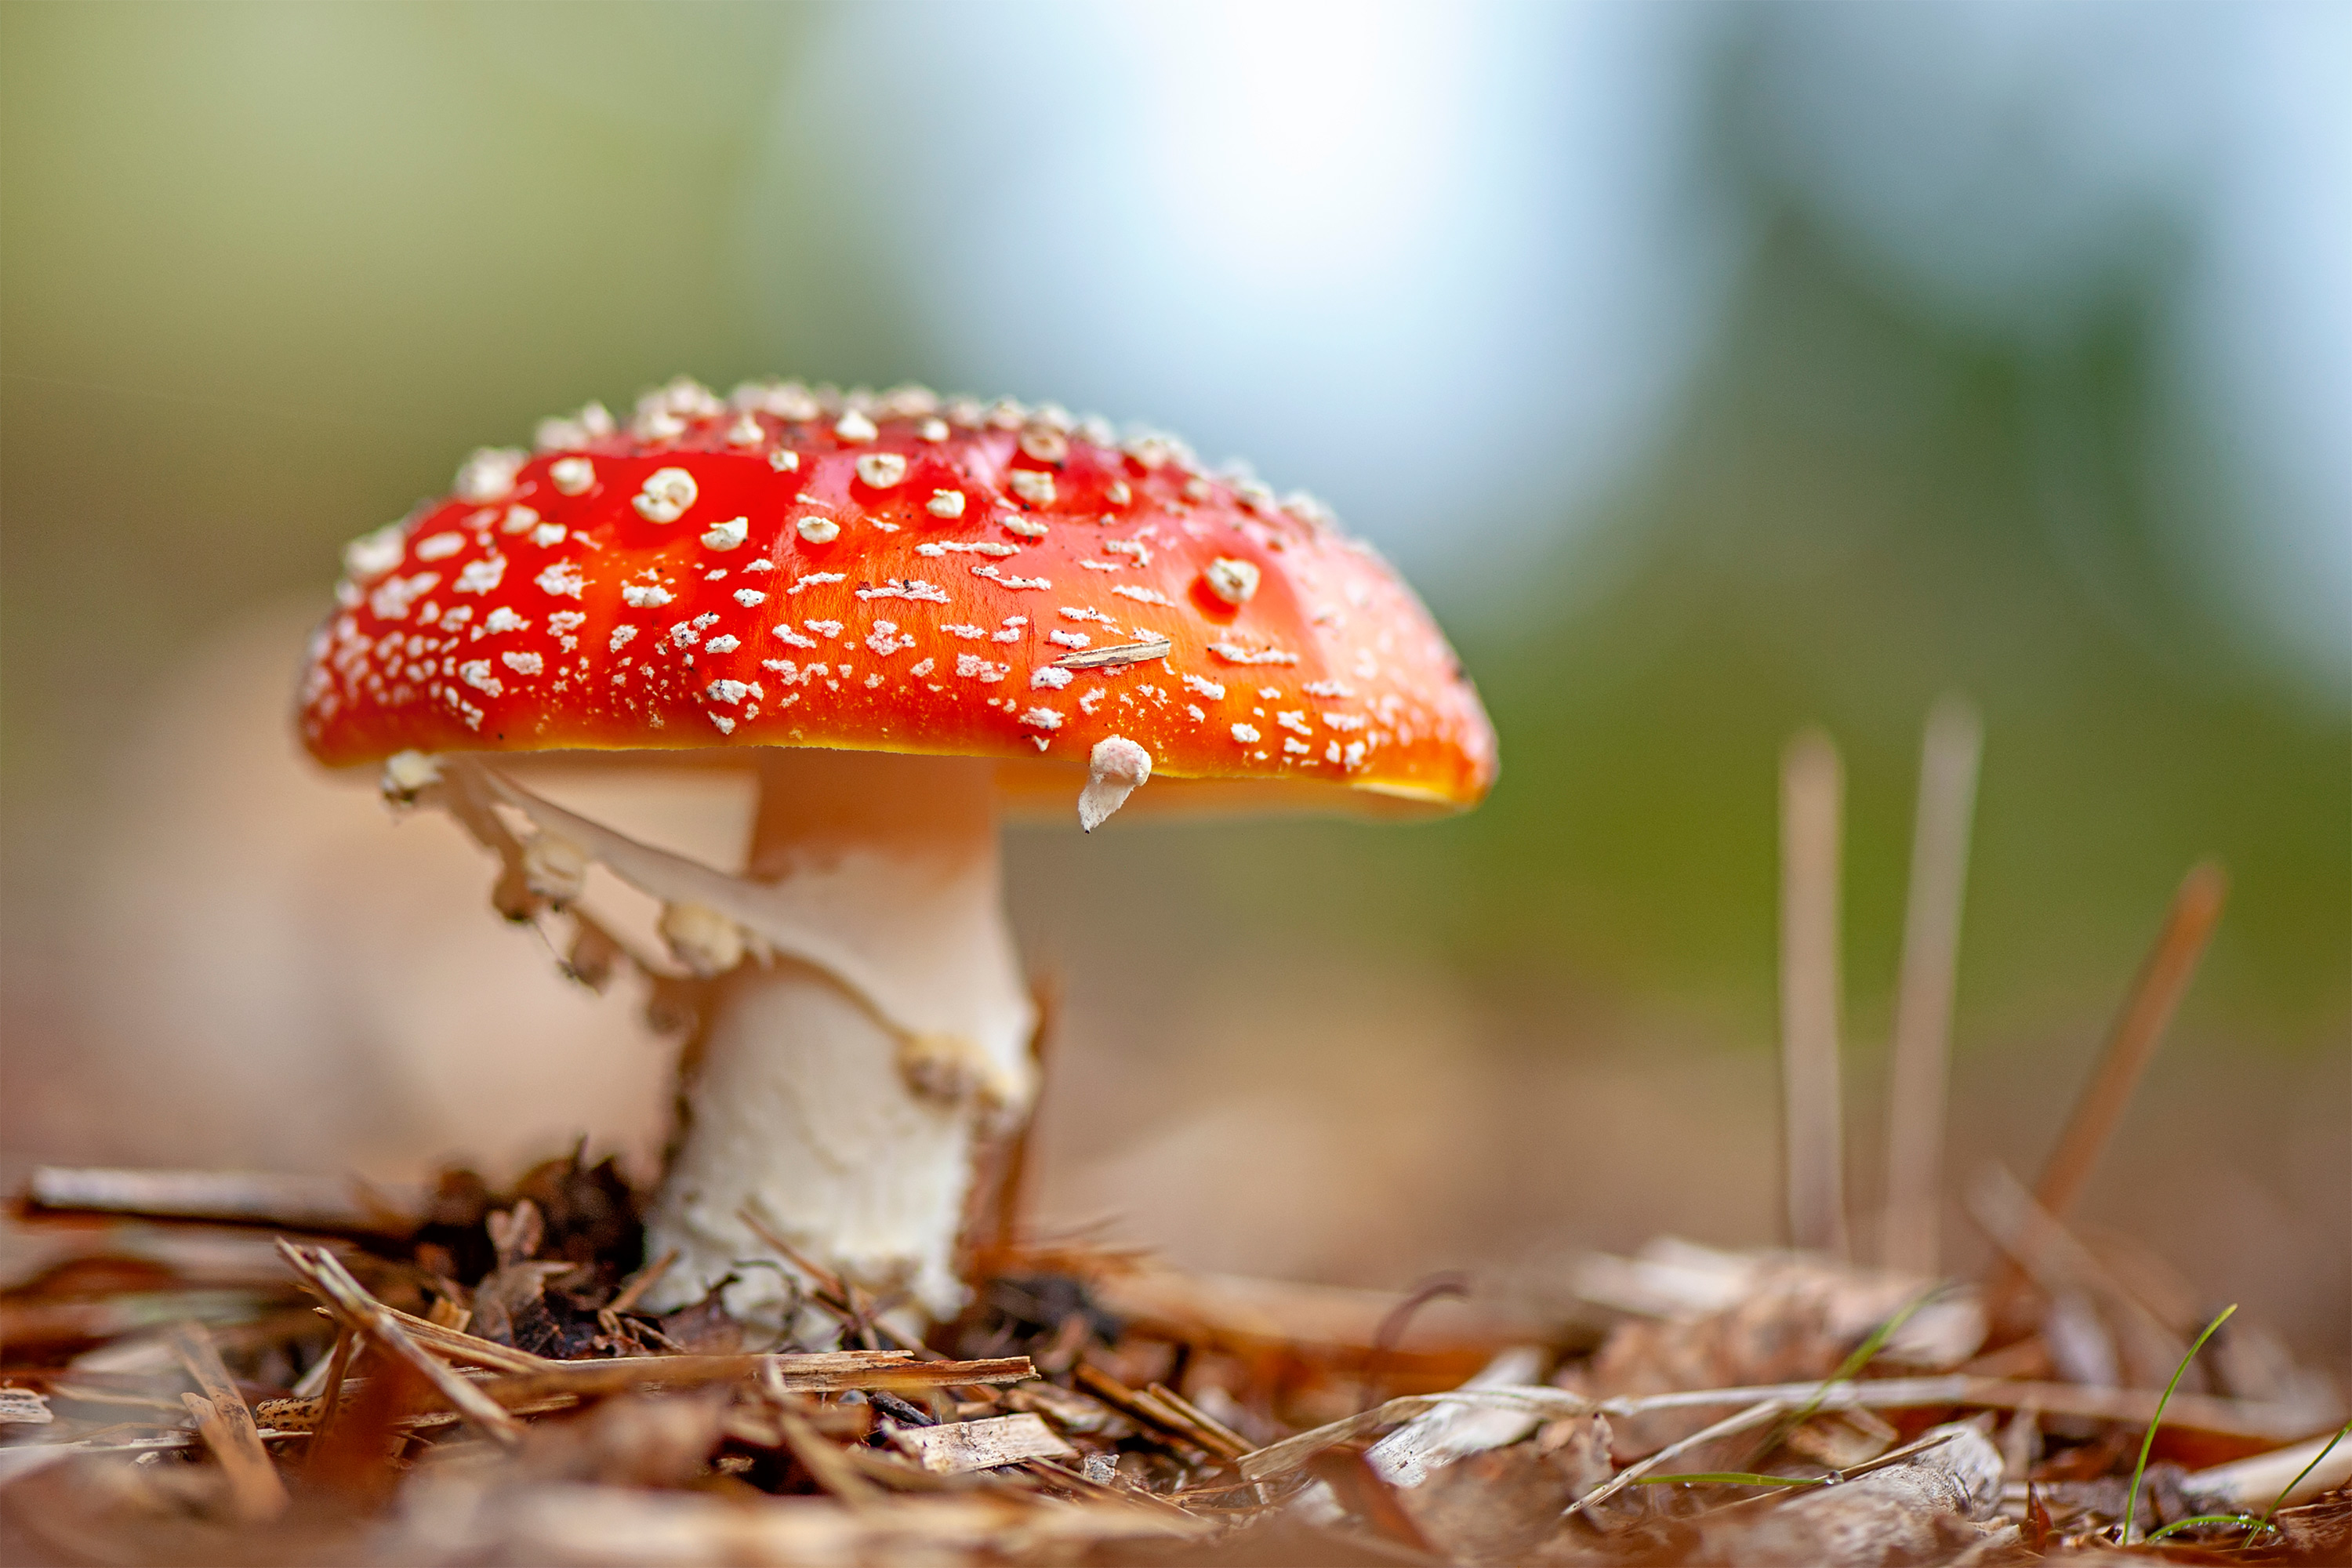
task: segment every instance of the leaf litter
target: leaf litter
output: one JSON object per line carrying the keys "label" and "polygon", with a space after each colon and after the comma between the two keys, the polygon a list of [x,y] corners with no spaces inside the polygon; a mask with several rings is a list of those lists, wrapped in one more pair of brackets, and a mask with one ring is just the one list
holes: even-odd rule
{"label": "leaf litter", "polygon": [[[2219,869],[2193,870],[2040,1183],[1979,1172],[1969,1206],[1999,1253],[1981,1282],[1846,1261],[1832,1169],[1814,1160],[1790,1210],[1825,1236],[1813,1252],[1720,1250],[1662,1237],[1631,1257],[1588,1256],[1543,1300],[1454,1276],[1399,1294],[1180,1272],[1135,1251],[1026,1235],[1019,1210],[1021,1137],[997,1151],[967,1234],[962,1314],[919,1332],[897,1307],[753,1224],[769,1252],[738,1266],[778,1269],[804,1300],[784,1340],[730,1317],[720,1293],[664,1315],[639,1305],[671,1260],[644,1257],[643,1194],[582,1146],[500,1186],[459,1168],[416,1190],[275,1173],[44,1168],[0,1223],[0,1556],[70,1563],[536,1564],[1643,1563],[1993,1565],[2053,1559],[2312,1564],[2352,1560],[2352,1432],[2336,1390],[2242,1314],[2219,1316],[2148,1258],[2119,1261],[2072,1228],[2071,1205],[2119,1117],[2220,910]],[[1923,902],[1953,908],[1916,947],[1931,980],[1958,934],[1954,888]],[[1908,1094],[1933,1098],[1942,1043],[1928,1017]],[[1791,1109],[1790,1128],[1835,1121],[1819,1105]],[[1912,1187],[1935,1177],[1933,1152],[1910,1156]]]}

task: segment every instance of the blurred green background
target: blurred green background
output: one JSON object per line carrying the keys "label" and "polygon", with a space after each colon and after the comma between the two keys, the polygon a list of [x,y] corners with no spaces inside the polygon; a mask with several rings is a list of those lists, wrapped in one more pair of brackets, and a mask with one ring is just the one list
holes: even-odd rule
{"label": "blurred green background", "polygon": [[[1988,734],[1958,1004],[1964,1105],[2021,1108],[1967,1148],[2032,1163],[2184,869],[2214,852],[2232,873],[2231,906],[2170,1047],[2174,1089],[2246,1118],[2291,1095],[2301,1131],[2212,1144],[2322,1237],[2303,1328],[2341,1338],[2352,1025],[2352,303],[2347,110],[2325,63],[2352,56],[2344,13],[2322,6],[1076,6],[50,5],[0,5],[0,783],[5,811],[5,1022],[18,1153],[70,1155],[96,1142],[72,912],[121,804],[93,782],[127,764],[166,789],[178,758],[122,751],[140,714],[227,628],[294,595],[323,606],[341,543],[438,490],[472,446],[523,439],[536,416],[688,373],[723,388],[750,374],[1010,393],[1162,424],[1328,497],[1423,585],[1486,694],[1503,740],[1504,783],[1475,816],[1408,833],[1288,824],[1022,842],[1014,898],[1034,948],[1078,976],[1076,1050],[1160,1083],[1123,1016],[1286,943],[1339,975],[1421,973],[1471,1012],[1457,1047],[1507,1080],[1534,1062],[1714,1051],[1767,1087],[1773,1020],[1776,756],[1794,728],[1824,723],[1847,758],[1849,1049],[1864,1099],[1890,1015],[1920,721],[1941,692],[1972,696]],[[1151,941],[1102,938],[1108,910],[1133,914]]]}

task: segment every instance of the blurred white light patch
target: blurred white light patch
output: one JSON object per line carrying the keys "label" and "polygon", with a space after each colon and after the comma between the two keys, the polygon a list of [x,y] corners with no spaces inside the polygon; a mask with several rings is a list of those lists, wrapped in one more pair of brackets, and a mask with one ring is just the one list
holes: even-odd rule
{"label": "blurred white light patch", "polygon": [[2352,449],[2344,433],[2352,384],[2352,100],[2342,63],[2352,57],[2352,9],[2337,5],[1966,4],[1780,8],[1760,14],[1756,157],[1869,258],[1976,328],[2061,342],[2133,274],[2171,284],[2168,377],[2177,435],[2219,437],[2227,494],[2192,493],[2178,481],[2198,460],[2184,451],[2162,454],[2154,489],[2174,503],[2182,567],[2239,622],[2245,643],[2294,667],[2340,701],[2352,686]]}
{"label": "blurred white light patch", "polygon": [[2194,262],[2178,349],[2178,384],[2235,458],[2237,535],[2210,541],[2204,559],[2257,641],[2294,660],[2335,703],[2352,696],[2352,93],[2347,93],[2345,62],[2352,59],[2352,6],[2243,6],[2225,81],[2230,112],[2218,175],[2205,185],[2213,218]]}
{"label": "blurred white light patch", "polygon": [[[1186,3],[1182,5],[857,6],[836,14],[788,83],[744,232],[751,277],[779,247],[817,245],[886,269],[922,318],[910,341],[960,390],[1026,395],[1175,429],[1212,461],[1239,454],[1278,489],[1310,489],[1420,574],[1489,581],[1601,485],[1637,462],[1715,321],[1730,268],[1727,230],[1687,179],[1699,60],[1697,13],[1669,7]],[[802,216],[814,210],[851,229],[811,234]],[[803,306],[772,297],[761,307],[782,321]]]}

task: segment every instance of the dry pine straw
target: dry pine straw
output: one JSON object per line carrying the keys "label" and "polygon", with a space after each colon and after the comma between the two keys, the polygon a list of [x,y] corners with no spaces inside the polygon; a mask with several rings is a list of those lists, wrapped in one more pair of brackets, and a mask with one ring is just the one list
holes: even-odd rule
{"label": "dry pine straw", "polygon": [[[2246,1457],[2301,1436],[2294,1414],[2206,1392],[2177,1398],[2135,1506],[2124,1494],[2154,1396],[2054,1382],[2033,1334],[1978,1358],[1981,1372],[1894,1377],[1863,1366],[1885,1333],[1839,1339],[1857,1291],[1887,1289],[1885,1279],[1820,1266],[1763,1268],[1732,1308],[1679,1321],[1629,1322],[1597,1347],[1591,1331],[1492,1317],[1402,1351],[1401,1316],[1344,1293],[1261,1284],[1247,1300],[1098,1249],[1000,1249],[974,1262],[974,1305],[920,1345],[899,1343],[883,1321],[891,1305],[776,1247],[811,1279],[808,1343],[761,1346],[712,1302],[659,1318],[638,1310],[636,1194],[577,1157],[540,1166],[508,1194],[455,1172],[404,1218],[379,1193],[341,1217],[341,1234],[285,1237],[199,1221],[26,1217],[12,1232],[41,1262],[0,1296],[8,1359],[0,1403],[0,1525],[10,1562],[785,1563],[845,1561],[2002,1561],[2105,1552],[2127,1505],[2147,1531],[2200,1512],[2186,1467]],[[2272,1530],[2200,1525],[2131,1552],[2200,1561],[2326,1562],[2352,1552],[2352,1505],[2340,1493],[2282,1511]],[[1692,1474],[1785,1478],[1811,1485],[1645,1480]]]}

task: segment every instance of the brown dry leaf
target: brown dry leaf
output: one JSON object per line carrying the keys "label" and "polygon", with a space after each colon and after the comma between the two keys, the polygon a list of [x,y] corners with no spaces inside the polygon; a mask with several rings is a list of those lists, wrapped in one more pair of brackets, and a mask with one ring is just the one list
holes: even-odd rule
{"label": "brown dry leaf", "polygon": [[1421,1485],[1399,1490],[1399,1500],[1426,1540],[1447,1558],[1475,1563],[1516,1563],[1562,1529],[1561,1513],[1579,1493],[1580,1468],[1566,1450],[1545,1451],[1536,1443],[1522,1443],[1468,1455],[1432,1470]]}
{"label": "brown dry leaf", "polygon": [[[1591,1392],[1605,1396],[1764,1385],[1827,1377],[1877,1327],[1918,1300],[1928,1285],[1906,1277],[1785,1258],[1753,1261],[1727,1306],[1657,1321],[1628,1320],[1612,1331],[1588,1369]],[[1697,1431],[1713,1418],[1707,1412],[1657,1412],[1620,1420],[1614,1426],[1618,1458],[1628,1461]],[[1944,1340],[1925,1352],[1953,1365],[1973,1352],[1983,1333],[1982,1314],[1963,1311],[1937,1326]]]}
{"label": "brown dry leaf", "polygon": [[1887,1568],[1944,1562],[1987,1538],[1980,1522],[1991,1519],[2000,1501],[2002,1472],[2000,1453],[1973,1425],[1937,1429],[1948,1439],[1901,1461],[1842,1484],[1811,1489],[1765,1505],[1724,1510],[1701,1525],[1706,1560],[1712,1562],[1802,1568]]}

